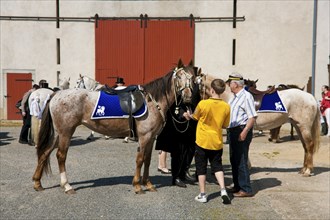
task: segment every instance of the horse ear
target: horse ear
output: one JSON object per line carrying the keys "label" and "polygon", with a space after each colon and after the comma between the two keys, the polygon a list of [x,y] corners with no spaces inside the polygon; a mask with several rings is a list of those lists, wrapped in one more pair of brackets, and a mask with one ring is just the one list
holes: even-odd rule
{"label": "horse ear", "polygon": [[258,78],[257,80],[253,83],[257,83],[258,82]]}
{"label": "horse ear", "polygon": [[67,81],[70,81],[70,77],[69,77]]}
{"label": "horse ear", "polygon": [[202,73],[202,69],[200,68],[199,67],[197,75],[200,75],[201,77]]}
{"label": "horse ear", "polygon": [[176,67],[180,68],[184,67],[184,65],[181,59],[181,57],[178,62],[178,66]]}
{"label": "horse ear", "polygon": [[192,59],[189,63],[189,66],[194,66],[194,63]]}

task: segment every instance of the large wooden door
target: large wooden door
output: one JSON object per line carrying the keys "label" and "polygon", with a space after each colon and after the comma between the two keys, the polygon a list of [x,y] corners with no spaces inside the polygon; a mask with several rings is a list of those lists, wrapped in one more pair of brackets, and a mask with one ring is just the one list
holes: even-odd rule
{"label": "large wooden door", "polygon": [[144,31],[141,27],[141,22],[133,20],[105,20],[103,21],[99,21],[95,31],[95,46],[96,68],[95,79],[103,84],[114,85],[116,81],[116,77],[123,77],[127,85],[132,84],[135,82],[143,82],[143,77],[144,41],[143,39]]}
{"label": "large wooden door", "polygon": [[7,104],[7,119],[10,120],[18,120],[22,119],[20,112],[15,106],[18,100],[23,99],[22,98],[25,92],[32,88],[32,75],[31,73],[25,74],[27,73],[7,73],[7,92],[6,96]]}
{"label": "large wooden door", "polygon": [[194,23],[189,20],[172,20],[168,21],[160,20],[148,20],[141,25],[141,21],[135,20],[100,20],[95,28],[95,51],[96,63],[95,78],[99,83],[113,85],[117,76],[124,78],[126,85],[135,84],[143,84],[155,79],[164,75],[177,64],[178,60],[182,59],[185,64],[187,64],[194,59],[194,35],[195,27]]}
{"label": "large wooden door", "polygon": [[147,27],[145,33],[145,63],[144,82],[148,82],[153,80],[157,77],[163,76],[171,69],[176,66],[180,58],[187,65],[190,61],[194,59],[194,24],[189,20],[181,20],[165,21],[167,20],[159,21],[152,20],[148,22]]}

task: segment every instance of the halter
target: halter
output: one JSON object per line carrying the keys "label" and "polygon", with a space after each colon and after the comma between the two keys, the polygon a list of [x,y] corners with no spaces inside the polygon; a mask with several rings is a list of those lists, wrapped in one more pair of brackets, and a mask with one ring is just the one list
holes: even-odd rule
{"label": "halter", "polygon": [[[193,89],[191,81],[192,75],[188,74],[183,68],[175,68],[172,76],[174,80],[174,93],[176,106],[178,106],[182,100],[182,96],[180,101],[178,104],[177,95],[178,94],[185,89],[188,88],[191,90]],[[184,74],[187,79],[184,86],[180,87],[178,79],[181,79],[181,77],[176,74],[180,71],[183,71]]]}
{"label": "halter", "polygon": [[[83,76],[81,77],[80,78],[78,85],[77,84],[76,88],[81,88],[86,89],[86,87],[84,81],[84,77]],[[84,87],[80,87],[81,83],[83,86]]]}
{"label": "halter", "polygon": [[203,77],[205,76],[205,80],[206,82],[206,76],[208,75],[201,76],[202,75],[197,75],[199,76],[196,76],[195,80],[196,84],[200,85],[199,86],[199,90],[202,90],[203,94],[202,100],[203,99],[205,98],[206,90],[205,81],[204,83],[203,81]]}

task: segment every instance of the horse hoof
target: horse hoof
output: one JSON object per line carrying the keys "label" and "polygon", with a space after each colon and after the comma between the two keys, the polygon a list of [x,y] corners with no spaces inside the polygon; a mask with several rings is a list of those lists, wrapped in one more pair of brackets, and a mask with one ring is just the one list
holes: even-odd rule
{"label": "horse hoof", "polygon": [[71,189],[65,192],[65,193],[70,195],[75,194],[76,194],[76,191],[73,189]]}
{"label": "horse hoof", "polygon": [[35,191],[43,191],[44,189],[44,188],[40,186],[38,187],[34,187]]}
{"label": "horse hoof", "polygon": [[157,192],[157,189],[154,187],[152,187],[148,189],[150,192]]}
{"label": "horse hoof", "polygon": [[146,192],[141,189],[137,191],[135,191],[135,194],[141,195],[146,194],[144,193]]}

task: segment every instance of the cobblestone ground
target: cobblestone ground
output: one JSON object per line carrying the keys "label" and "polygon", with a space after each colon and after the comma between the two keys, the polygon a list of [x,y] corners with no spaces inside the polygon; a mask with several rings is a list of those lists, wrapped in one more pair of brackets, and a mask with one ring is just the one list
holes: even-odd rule
{"label": "cobblestone ground", "polygon": [[[20,127],[2,127],[0,133],[1,142],[0,149],[0,219],[7,219],[330,219],[329,209],[330,181],[330,153],[329,138],[321,136],[321,147],[314,157],[314,175],[308,178],[300,176],[298,172],[303,162],[303,148],[299,140],[289,141],[289,130],[281,130],[281,143],[276,144],[268,142],[267,132],[260,136],[256,134],[251,145],[250,158],[252,163],[251,178],[253,189],[255,194],[253,198],[233,199],[231,205],[223,205],[220,198],[219,189],[211,175],[208,175],[207,190],[209,197],[208,203],[203,204],[195,202],[194,198],[198,193],[198,185],[190,185],[186,188],[171,186],[171,176],[157,172],[157,153],[154,149],[151,163],[150,174],[153,183],[158,189],[156,193],[147,192],[143,195],[135,195],[131,184],[135,168],[135,155],[138,143],[123,143],[121,139],[106,140],[102,135],[96,134],[96,138],[92,141],[85,140],[90,132],[87,128],[79,126],[72,139],[67,160],[67,172],[70,183],[77,193],[73,195],[66,195],[59,185],[60,180],[55,152],[51,156],[51,163],[53,174],[42,178],[43,185],[46,189],[42,192],[36,192],[33,188],[32,176],[36,166],[36,153],[34,147],[17,143]],[[228,145],[225,145],[223,159],[225,170],[225,181],[228,186],[231,182],[231,172],[228,157]]]}

